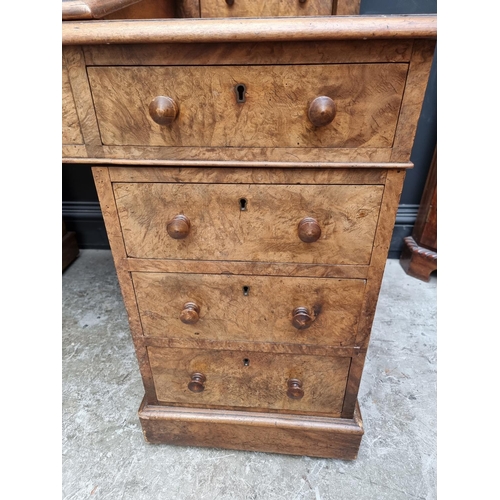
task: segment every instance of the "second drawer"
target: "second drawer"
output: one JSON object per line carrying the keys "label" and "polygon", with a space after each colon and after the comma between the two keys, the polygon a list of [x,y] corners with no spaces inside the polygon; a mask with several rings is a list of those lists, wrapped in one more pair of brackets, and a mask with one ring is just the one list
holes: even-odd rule
{"label": "second drawer", "polygon": [[350,279],[224,275],[213,275],[133,272],[132,274],[144,335],[150,336],[223,341],[279,342],[319,345],[352,345],[355,339],[366,281]]}
{"label": "second drawer", "polygon": [[114,192],[127,255],[134,258],[277,262],[316,263],[356,265],[369,265],[384,187],[380,185],[280,185],[149,183],[114,183]]}

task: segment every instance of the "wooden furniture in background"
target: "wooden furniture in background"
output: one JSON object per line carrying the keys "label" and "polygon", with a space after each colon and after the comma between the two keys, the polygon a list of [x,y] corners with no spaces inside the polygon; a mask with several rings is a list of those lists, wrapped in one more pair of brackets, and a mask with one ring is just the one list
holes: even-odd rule
{"label": "wooden furniture in background", "polygon": [[63,60],[68,82],[63,91],[67,127],[77,114],[80,132],[63,146],[63,162],[91,164],[145,389],[139,417],[148,442],[219,447],[348,459],[356,458],[363,431],[357,396],[398,204],[409,159],[434,50],[436,34],[436,16],[305,17],[212,20],[63,22]]}
{"label": "wooden furniture in background", "polygon": [[62,220],[62,272],[78,257],[79,253],[79,249],[78,244],[76,238],[76,234],[73,232],[67,232],[65,224]]}
{"label": "wooden furniture in background", "polygon": [[431,273],[437,270],[437,152],[435,151],[424,189],[415,225],[411,236],[404,238],[404,245],[400,260],[401,265],[407,274],[423,281],[429,282]]}

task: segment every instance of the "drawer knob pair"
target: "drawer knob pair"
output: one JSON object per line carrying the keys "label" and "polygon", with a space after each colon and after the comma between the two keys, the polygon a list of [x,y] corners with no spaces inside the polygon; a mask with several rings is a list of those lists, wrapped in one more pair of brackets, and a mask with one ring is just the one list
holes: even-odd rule
{"label": "drawer knob pair", "polygon": [[[158,96],[153,99],[149,105],[149,113],[154,122],[160,125],[165,126],[171,125],[178,116],[179,108],[177,104],[171,97],[165,96]],[[331,123],[335,117],[336,113],[336,104],[329,96],[319,96],[313,100],[309,106],[308,113],[308,117],[311,123],[316,127],[322,127]]]}
{"label": "drawer knob pair", "polygon": [[[317,241],[321,235],[321,228],[318,223],[317,220],[311,217],[306,217],[301,220],[298,226],[298,233],[300,240],[306,243],[311,243]],[[189,218],[184,215],[176,215],[167,223],[167,233],[174,239],[184,239],[189,235],[191,226]]]}
{"label": "drawer knob pair", "polygon": [[[295,328],[299,330],[303,330],[309,328],[315,320],[306,307],[298,307],[294,309],[293,314],[292,323]],[[192,325],[197,323],[199,319],[200,308],[195,302],[188,302],[184,304],[179,317],[184,324]]]}
{"label": "drawer knob pair", "polygon": [[[205,388],[204,384],[206,380],[206,378],[204,374],[198,372],[191,374],[191,379],[188,384],[188,388],[191,392],[198,393],[203,392]],[[291,399],[300,399],[304,396],[304,392],[302,388],[302,382],[298,379],[289,379],[287,385],[288,385],[287,392],[287,396]]]}

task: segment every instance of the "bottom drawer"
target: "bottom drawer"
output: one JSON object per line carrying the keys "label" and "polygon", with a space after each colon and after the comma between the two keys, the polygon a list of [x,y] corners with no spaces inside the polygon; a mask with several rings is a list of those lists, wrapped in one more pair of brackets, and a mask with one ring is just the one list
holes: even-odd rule
{"label": "bottom drawer", "polygon": [[285,410],[289,412],[323,414],[330,416],[340,416],[342,409],[351,357],[339,357],[233,351],[209,351],[198,349],[186,349],[149,347],[148,351],[157,397],[160,403],[179,404],[198,406],[263,409],[268,410]]}

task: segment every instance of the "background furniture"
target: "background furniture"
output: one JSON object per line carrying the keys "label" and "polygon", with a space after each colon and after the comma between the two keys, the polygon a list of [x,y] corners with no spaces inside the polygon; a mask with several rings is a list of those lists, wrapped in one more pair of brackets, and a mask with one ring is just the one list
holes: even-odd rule
{"label": "background furniture", "polygon": [[62,272],[76,259],[79,254],[79,250],[78,245],[76,238],[76,234],[73,232],[68,232],[65,225],[64,221],[62,221]]}
{"label": "background furniture", "polygon": [[139,413],[146,439],[151,442],[211,446],[355,459],[363,431],[357,396],[376,304],[406,169],[411,168],[410,155],[435,47],[435,16],[365,18],[352,16],[299,18],[199,20],[63,23],[64,64],[67,80],[64,116],[77,117],[82,143],[63,145],[64,162],[93,164],[93,173],[123,295],[146,394]]}
{"label": "background furniture", "polygon": [[435,151],[422,198],[417,218],[412,235],[404,238],[404,246],[400,260],[402,266],[406,273],[414,277],[425,281],[429,281],[431,273],[437,269],[437,153]]}

